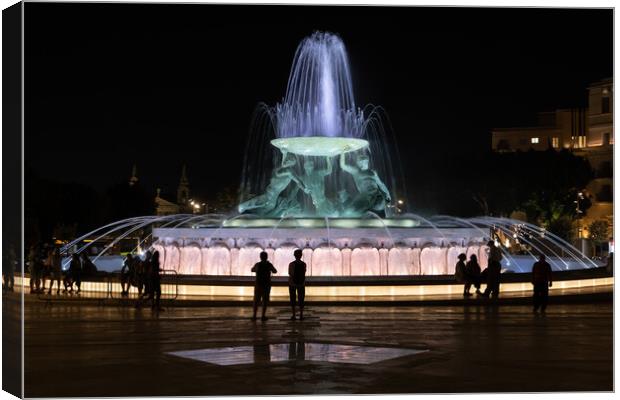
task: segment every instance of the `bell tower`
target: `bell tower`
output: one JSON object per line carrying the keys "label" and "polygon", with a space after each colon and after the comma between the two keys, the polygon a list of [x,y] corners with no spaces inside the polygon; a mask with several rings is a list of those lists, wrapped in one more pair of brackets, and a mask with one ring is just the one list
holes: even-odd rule
{"label": "bell tower", "polygon": [[135,163],[132,168],[132,174],[129,180],[129,186],[131,186],[135,185],[138,181],[137,172],[137,168]]}
{"label": "bell tower", "polygon": [[189,183],[186,172],[186,168],[185,163],[182,168],[181,176],[177,191],[177,203],[181,209],[187,207],[189,200],[190,196]]}

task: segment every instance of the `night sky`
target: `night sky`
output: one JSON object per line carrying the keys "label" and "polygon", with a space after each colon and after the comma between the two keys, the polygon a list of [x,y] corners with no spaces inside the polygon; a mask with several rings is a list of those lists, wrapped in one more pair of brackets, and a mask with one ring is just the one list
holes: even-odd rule
{"label": "night sky", "polygon": [[[446,166],[457,153],[475,153],[489,151],[491,128],[532,124],[536,112],[586,105],[586,85],[613,74],[613,15],[611,10],[333,7],[86,4],[55,4],[25,3],[25,103],[26,167],[45,179],[88,184],[99,190],[128,179],[133,163],[137,164],[140,182],[154,194],[157,186],[168,192],[175,192],[182,164],[186,163],[193,193],[198,197],[238,184],[246,139],[254,107],[260,100],[274,106],[283,97],[294,52],[301,39],[318,29],[340,34],[348,50],[357,104],[381,104],[390,116],[399,146],[412,203],[445,178]],[[460,174],[458,165],[452,174]]]}

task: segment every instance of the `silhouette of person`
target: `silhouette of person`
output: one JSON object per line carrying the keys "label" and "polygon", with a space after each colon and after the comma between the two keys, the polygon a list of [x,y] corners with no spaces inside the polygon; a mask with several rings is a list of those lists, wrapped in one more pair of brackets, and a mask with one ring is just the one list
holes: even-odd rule
{"label": "silhouette of person", "polygon": [[291,321],[296,319],[296,298],[299,305],[300,313],[299,317],[300,321],[304,319],[303,314],[304,309],[305,287],[305,276],[307,267],[305,262],[301,261],[302,254],[302,250],[296,249],[294,253],[295,260],[289,264],[288,272],[289,276],[289,294],[292,311]]}
{"label": "silhouette of person", "polygon": [[82,264],[78,253],[74,253],[72,256],[69,268],[69,272],[72,278],[72,283],[70,287],[70,292],[72,289],[73,283],[75,283],[77,288],[77,293],[79,294],[81,290],[81,286]]}
{"label": "silhouette of person", "polygon": [[487,243],[489,250],[487,272],[487,285],[483,294],[483,296],[488,297],[491,295],[494,299],[499,296],[500,286],[501,264],[502,256],[501,251],[492,240]]}
{"label": "silhouette of person", "polygon": [[146,251],[144,258],[140,263],[140,269],[141,283],[144,287],[144,291],[140,294],[136,303],[136,308],[140,308],[142,304],[145,299],[148,301],[153,299],[153,282],[152,278],[153,272],[152,258],[152,254],[150,251]]}
{"label": "silhouette of person", "polygon": [[264,251],[260,253],[260,262],[256,263],[252,268],[251,271],[256,273],[256,278],[254,292],[253,315],[252,320],[256,320],[256,316],[259,302],[262,302],[262,314],[261,321],[267,321],[266,312],[268,304],[271,287],[271,274],[278,272],[275,268],[268,260],[268,254]]}
{"label": "silhouette of person", "polygon": [[476,289],[476,294],[481,295],[480,287],[481,279],[481,269],[478,263],[476,254],[472,254],[469,261],[466,264],[465,270],[466,278],[465,290],[468,294],[472,284]]}
{"label": "silhouette of person", "polygon": [[3,288],[8,291],[14,291],[14,273],[16,261],[16,256],[13,244],[9,244],[7,251],[4,256],[3,265]]}
{"label": "silhouette of person", "polygon": [[50,286],[48,291],[48,295],[51,295],[54,281],[57,281],[57,294],[60,294],[60,290],[62,277],[62,268],[61,263],[62,259],[59,248],[50,249],[50,253],[48,263],[50,266],[51,273],[50,282]]}
{"label": "silhouette of person", "polygon": [[533,311],[537,312],[540,307],[542,312],[545,312],[547,306],[549,289],[552,285],[552,271],[550,265],[546,261],[546,256],[541,254],[538,261],[533,264],[532,271],[533,297]]}
{"label": "silhouette of person", "polygon": [[151,286],[151,275],[152,271],[151,258],[152,256],[150,250],[145,253],[144,259],[141,264],[142,264],[142,281],[144,285],[144,296],[148,296],[148,298],[151,298],[152,287]]}
{"label": "silhouette of person", "polygon": [[465,262],[466,258],[466,254],[462,253],[458,255],[458,261],[455,267],[455,277],[458,283],[464,283],[463,296],[465,297],[470,296],[469,289],[467,284],[466,273],[466,267]]}
{"label": "silhouette of person", "polygon": [[134,266],[134,259],[132,254],[127,254],[126,258],[121,269],[120,280],[122,292],[122,296],[126,296],[129,294],[129,290],[131,286],[131,279],[133,275],[134,271],[133,272]]}
{"label": "silhouette of person", "polygon": [[30,293],[36,293],[38,288],[37,279],[38,270],[37,254],[37,250],[35,245],[30,245],[29,251],[27,260],[28,268],[30,275],[30,280],[29,284],[30,288]]}
{"label": "silhouette of person", "polygon": [[83,252],[81,253],[82,261],[82,273],[87,276],[91,276],[96,274],[97,273],[97,269],[93,262],[90,259],[86,253],[87,252]]}
{"label": "silhouette of person", "polygon": [[39,272],[38,279],[39,277],[41,288],[38,287],[38,293],[45,293],[46,279],[51,273],[51,263],[49,247],[48,243],[45,243],[40,247],[38,256],[39,260]]}
{"label": "silhouette of person", "polygon": [[152,256],[150,260],[150,278],[149,276],[150,284],[150,298],[152,301],[152,309],[159,311],[164,310],[160,307],[161,287],[160,265],[159,258],[159,252],[155,251]]}

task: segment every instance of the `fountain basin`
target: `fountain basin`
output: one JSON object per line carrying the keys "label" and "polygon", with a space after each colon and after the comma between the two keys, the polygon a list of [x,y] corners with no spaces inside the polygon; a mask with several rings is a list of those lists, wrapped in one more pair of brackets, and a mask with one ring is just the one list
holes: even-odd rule
{"label": "fountain basin", "polygon": [[268,218],[243,218],[226,220],[222,223],[222,227],[231,228],[332,228],[412,228],[420,225],[418,220],[407,218],[390,218],[382,219],[378,218],[374,219],[368,218],[331,218],[327,219],[323,218],[285,218],[280,219]]}
{"label": "fountain basin", "polygon": [[369,146],[369,142],[363,139],[342,137],[307,136],[309,137],[300,137],[280,138],[272,140],[271,144],[285,153],[292,153],[297,155],[310,156],[314,156],[333,157],[345,153],[360,150]]}
{"label": "fountain basin", "polygon": [[252,276],[251,267],[258,261],[260,251],[265,251],[278,271],[274,276],[286,276],[294,249],[302,249],[302,259],[307,263],[307,276],[338,276],[448,275],[453,274],[458,254],[462,253],[473,254],[486,266],[486,252],[484,233],[476,229],[462,228],[445,228],[441,231],[425,227],[404,228],[370,227],[353,229],[340,227],[306,228],[302,229],[278,226],[269,227],[173,228],[153,228],[153,248],[159,252],[164,269],[173,270],[182,275],[241,276]]}

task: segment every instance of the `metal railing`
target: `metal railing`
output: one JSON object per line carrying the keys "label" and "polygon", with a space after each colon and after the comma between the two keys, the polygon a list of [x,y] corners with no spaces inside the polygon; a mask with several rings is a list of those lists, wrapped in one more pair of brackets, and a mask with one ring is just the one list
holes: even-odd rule
{"label": "metal railing", "polygon": [[[148,298],[146,294],[147,287],[143,283],[141,290],[138,287],[129,285],[128,292],[123,294],[120,274],[117,274],[115,279],[110,282],[109,294],[110,298],[118,300],[118,305],[126,305],[141,304],[146,302]],[[161,292],[160,301],[169,303],[177,299],[179,291],[178,288],[178,275],[176,271],[167,269],[165,270],[160,270],[161,284],[160,282]]]}
{"label": "metal railing", "polygon": [[[121,276],[120,271],[92,276],[86,277],[81,282],[81,290],[79,294],[76,291],[75,284],[72,292],[65,291],[63,286],[58,295],[56,285],[49,295],[47,289],[37,295],[38,299],[49,304],[60,301],[83,300],[91,300],[96,301],[99,305],[103,305],[108,301],[114,301],[114,303],[121,305],[130,305],[139,302],[144,302],[149,298],[145,294],[146,286],[143,286],[141,293],[136,286],[129,285],[129,289],[127,294],[122,294]],[[178,287],[179,283],[177,271],[173,270],[160,270],[161,282],[161,292],[160,301],[166,303],[172,302],[178,298]],[[49,279],[46,279],[46,285],[49,289]]]}

